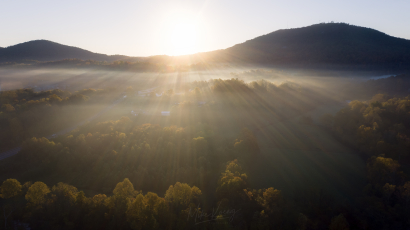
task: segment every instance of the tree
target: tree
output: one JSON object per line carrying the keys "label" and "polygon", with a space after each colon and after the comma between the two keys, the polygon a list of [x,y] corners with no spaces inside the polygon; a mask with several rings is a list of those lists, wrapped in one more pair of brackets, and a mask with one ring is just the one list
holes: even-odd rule
{"label": "tree", "polygon": [[367,165],[368,176],[370,181],[373,183],[371,184],[382,186],[386,184],[384,183],[391,183],[395,184],[397,179],[400,179],[401,174],[402,173],[398,171],[400,167],[400,165],[397,161],[390,158],[386,158],[382,156],[378,156],[378,157],[373,156],[369,161],[370,161]]}
{"label": "tree", "polygon": [[[131,228],[136,230],[143,229],[149,229],[147,230],[156,229],[162,229],[169,228],[169,226],[166,226],[166,218],[164,215],[168,210],[168,209],[163,198],[158,197],[158,195],[149,191],[145,196],[140,193],[129,206],[127,212],[127,219],[130,224]],[[160,228],[160,222],[164,222]]]}
{"label": "tree", "polygon": [[198,201],[199,198],[202,194],[201,190],[195,186],[191,187],[188,184],[184,183],[177,182],[174,186],[172,185],[169,187],[165,194],[165,200],[168,202],[175,208],[178,213],[182,210],[188,208],[191,203],[193,203],[198,204],[199,200]]}
{"label": "tree", "polygon": [[381,103],[379,102],[384,102],[388,100],[388,96],[384,94],[377,94],[372,97],[372,98],[369,102],[373,103],[377,102]]}
{"label": "tree", "polygon": [[336,217],[333,217],[329,226],[329,230],[349,230],[349,225],[346,219],[343,215],[344,214],[341,214]]}
{"label": "tree", "polygon": [[19,181],[18,181],[15,179],[8,179],[4,181],[1,187],[1,193],[0,197],[6,199],[14,197],[20,194],[22,190],[22,186]]}
{"label": "tree", "polygon": [[47,185],[42,182],[35,182],[34,184],[30,186],[26,195],[25,196],[26,200],[31,203],[35,205],[37,205],[41,204],[45,201],[45,197],[49,192],[50,194],[50,190]]}
{"label": "tree", "polygon": [[126,216],[126,212],[132,200],[139,193],[134,190],[133,184],[132,184],[127,177],[121,182],[119,182],[116,186],[113,191],[113,196],[107,199],[107,205],[109,209],[109,214],[108,214],[111,218],[111,222],[112,228],[121,229],[126,228],[126,222],[127,218]]}
{"label": "tree", "polygon": [[10,104],[4,104],[2,107],[2,109],[6,111],[7,112],[14,112],[15,110],[15,108]]}
{"label": "tree", "polygon": [[[1,193],[0,196],[4,199],[14,198],[20,194],[22,190],[22,186],[21,186],[20,182],[15,179],[8,179],[3,182],[3,183],[0,189]],[[5,224],[5,230],[7,227],[7,220],[16,208],[13,204],[6,204],[4,205],[3,206],[3,212]],[[7,211],[8,209],[8,213],[7,215]]]}
{"label": "tree", "polygon": [[64,183],[60,182],[56,184],[58,185],[52,187],[51,192],[59,198],[62,199],[66,200],[73,203],[76,199],[78,193],[78,189],[75,187],[71,185]]}
{"label": "tree", "polygon": [[383,194],[387,199],[387,203],[389,203],[391,195],[393,194],[396,188],[396,185],[391,185],[393,184],[386,183],[383,187]]}
{"label": "tree", "polygon": [[408,205],[408,204],[410,201],[410,181],[408,181],[400,188],[401,192],[401,195],[405,202],[405,208],[407,211]]}
{"label": "tree", "polygon": [[67,99],[68,102],[73,103],[81,103],[86,101],[90,98],[86,96],[81,94],[75,94],[70,96]]}
{"label": "tree", "polygon": [[54,94],[49,97],[49,101],[52,103],[58,103],[62,101],[62,100],[58,95]]}
{"label": "tree", "polygon": [[263,192],[263,200],[262,204],[267,210],[271,210],[275,208],[273,207],[278,207],[282,199],[281,191],[273,188],[274,187],[270,187]]}
{"label": "tree", "polygon": [[128,207],[128,209],[126,213],[127,215],[127,219],[130,224],[131,228],[137,230],[142,229],[144,225],[143,220],[144,222],[144,218],[143,214],[145,206],[144,202],[144,198],[142,194],[139,194],[134,200]]}
{"label": "tree", "polygon": [[130,179],[126,178],[122,181],[124,182],[119,182],[116,186],[113,191],[114,196],[121,197],[133,197],[136,195],[136,191],[134,189],[133,184],[128,180]]}
{"label": "tree", "polygon": [[247,185],[246,181],[248,176],[244,173],[242,173],[242,169],[239,165],[237,160],[233,160],[235,161],[228,162],[225,172],[222,173],[220,178],[218,182],[218,186],[216,190],[217,195],[220,200],[225,198],[229,200],[231,204],[239,202],[240,197]]}

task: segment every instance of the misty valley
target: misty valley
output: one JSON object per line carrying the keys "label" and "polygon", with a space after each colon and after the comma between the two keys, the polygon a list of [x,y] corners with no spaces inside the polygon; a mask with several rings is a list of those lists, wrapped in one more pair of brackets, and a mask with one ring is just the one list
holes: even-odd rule
{"label": "misty valley", "polygon": [[392,37],[374,30],[341,23],[324,23],[296,29],[280,30],[245,42],[227,49],[182,56],[129,57],[122,55],[104,55],[44,40],[32,41],[0,49],[0,229],[94,229],[137,230],[154,229],[297,229],[303,230],[392,229],[408,229],[410,225],[410,90],[409,56],[410,41]]}

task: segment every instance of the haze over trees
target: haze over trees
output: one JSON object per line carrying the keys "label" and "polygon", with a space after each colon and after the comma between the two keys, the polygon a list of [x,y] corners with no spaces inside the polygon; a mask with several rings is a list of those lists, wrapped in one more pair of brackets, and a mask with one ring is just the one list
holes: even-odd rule
{"label": "haze over trees", "polygon": [[[409,229],[410,201],[410,90],[410,79],[407,71],[410,65],[410,41],[390,36],[376,30],[340,23],[324,23],[306,27],[275,31],[223,50],[174,57],[163,55],[147,57],[108,56],[44,40],[32,41],[0,49],[1,86],[0,101],[0,229],[108,229],[125,230],[138,229],[286,229],[316,230],[359,229]],[[386,76],[395,75],[384,79],[368,80],[373,73]],[[364,70],[362,73],[335,70]],[[264,68],[278,65],[281,69]]]}
{"label": "haze over trees", "polygon": [[[4,140],[19,140],[23,147],[18,154],[0,162],[1,185],[0,190],[3,216],[0,223],[6,229],[19,222],[34,229],[255,229],[399,229],[408,226],[407,222],[410,184],[406,167],[409,160],[409,117],[410,99],[406,96],[391,96],[384,94],[368,95],[373,92],[393,92],[399,87],[398,95],[405,95],[406,75],[385,79],[368,81],[356,86],[364,89],[361,95],[366,101],[353,101],[336,113],[323,116],[320,123],[329,133],[321,134],[315,120],[305,114],[329,103],[336,103],[335,98],[326,97],[314,87],[289,81],[277,85],[263,79],[247,83],[237,78],[184,83],[177,88],[164,88],[161,98],[153,92],[144,97],[139,96],[131,85],[121,95],[127,114],[118,119],[89,122],[65,134],[52,138],[31,135],[25,132],[32,124],[22,118],[24,113],[36,114],[46,125],[48,113],[59,114],[59,110],[67,106],[90,105],[112,100],[110,91],[89,89],[72,92],[59,90],[36,92],[28,90],[3,91],[0,96],[2,104],[1,117],[9,129],[4,131]],[[338,178],[344,186],[360,186],[357,191],[342,197],[325,189],[328,184],[321,187],[309,186],[292,189],[272,181],[265,187],[258,176],[267,176],[257,173],[263,162],[270,160],[266,154],[279,155],[278,150],[288,148],[284,137],[291,138],[290,146],[302,149],[300,158],[311,155],[333,179]],[[364,184],[353,184],[344,177],[336,176],[318,155],[311,154],[315,139],[302,141],[297,136],[304,132],[330,136],[354,149],[363,161]],[[263,168],[264,172],[287,174],[277,168]],[[162,117],[159,112],[169,107],[170,117]],[[124,108],[119,107],[108,116],[117,117]],[[269,134],[271,128],[281,130],[282,135]],[[129,115],[129,107],[138,112],[138,116]],[[282,155],[281,164],[293,160]],[[275,142],[276,148],[265,147]],[[185,88],[185,96],[178,93]],[[310,176],[322,177],[305,171]],[[327,157],[336,153],[326,152]],[[342,151],[338,155],[350,154]],[[220,212],[214,214],[216,207]]]}

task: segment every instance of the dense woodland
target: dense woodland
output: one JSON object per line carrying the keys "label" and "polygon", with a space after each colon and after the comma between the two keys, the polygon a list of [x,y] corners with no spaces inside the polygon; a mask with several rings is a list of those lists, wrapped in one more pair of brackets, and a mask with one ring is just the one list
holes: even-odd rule
{"label": "dense woodland", "polygon": [[[246,118],[264,111],[279,120],[286,120],[304,113],[326,102],[332,102],[310,88],[291,82],[276,85],[264,80],[247,83],[237,79],[223,80],[218,79],[206,82],[192,82],[187,88],[194,88],[181,98],[169,89],[163,97],[156,97],[152,94],[143,98],[132,97],[131,88],[127,88],[128,98],[124,103],[160,106],[169,105],[175,117],[170,116],[168,122],[183,120],[172,125],[163,126],[148,122],[153,116],[123,117],[118,120],[88,123],[64,135],[51,139],[26,135],[20,152],[0,168],[0,174],[4,180],[0,188],[2,212],[0,223],[6,229],[29,226],[33,229],[332,229],[407,229],[410,225],[408,218],[410,211],[410,180],[407,175],[410,161],[410,96],[390,96],[386,94],[377,94],[367,101],[354,101],[334,115],[327,114],[321,118],[321,125],[331,135],[352,148],[366,161],[367,184],[354,199],[339,201],[331,194],[319,189],[305,189],[291,194],[286,194],[279,188],[253,188],[252,184],[258,178],[252,178],[248,173],[260,153],[260,146],[254,132],[258,130],[244,123],[228,131],[219,122],[203,119],[212,115],[223,121],[237,119],[232,114],[243,113]],[[35,92],[28,90],[2,92],[2,120],[11,126],[14,116],[22,120],[23,112],[36,111],[39,115],[57,106],[106,100],[104,91],[90,89],[71,93],[60,91]],[[385,93],[396,86],[400,78],[390,78],[382,81],[391,82],[392,87],[369,90]],[[379,84],[378,80],[364,83],[371,88]],[[200,101],[206,101],[205,105],[197,106]],[[174,103],[177,99],[183,102]]]}
{"label": "dense woodland", "polygon": [[[102,90],[86,89],[70,93],[72,92],[56,89],[54,90],[35,92],[31,89],[18,89],[20,90],[4,91],[0,91],[0,125],[2,128],[0,131],[0,142],[5,143],[0,147],[0,151],[17,146],[25,140],[34,136],[50,136],[56,131],[62,130],[78,122],[82,119],[88,118],[89,113],[83,111],[79,111],[80,106],[88,106],[97,103],[108,103],[113,100],[112,96],[115,95],[115,90]],[[67,115],[69,114],[76,114],[75,117]]]}
{"label": "dense woodland", "polygon": [[360,200],[358,205],[365,207],[363,214],[367,219],[370,229],[380,228],[391,229],[404,229],[404,226],[408,226],[410,183],[408,173],[410,146],[410,96],[402,97],[392,97],[382,94],[377,94],[370,100],[365,102],[355,101],[350,102],[348,106],[340,111],[334,116],[328,114],[322,117],[323,124],[338,138],[345,143],[354,147],[359,150],[362,155],[367,161],[367,168],[368,184],[363,190],[363,194],[364,198]]}

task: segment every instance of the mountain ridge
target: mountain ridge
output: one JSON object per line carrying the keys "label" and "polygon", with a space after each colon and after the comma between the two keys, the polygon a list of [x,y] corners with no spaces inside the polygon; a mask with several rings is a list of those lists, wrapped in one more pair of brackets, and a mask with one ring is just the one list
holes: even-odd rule
{"label": "mountain ridge", "polygon": [[[67,46],[45,40],[36,40],[0,49],[0,61],[20,61],[24,59],[29,59],[41,61],[53,61],[73,58],[85,60],[105,61],[110,62],[121,60],[127,62],[145,62],[153,64],[174,65],[190,65],[198,63],[226,63],[238,65],[246,64],[253,65],[298,66],[302,67],[321,66],[352,66],[410,68],[410,40],[394,37],[374,29],[351,25],[344,23],[322,23],[299,28],[277,30],[272,32],[246,41],[225,49],[180,56],[157,55],[146,57],[132,57],[121,55],[108,55],[95,53],[75,47]],[[30,48],[29,44],[37,44]]]}
{"label": "mountain ridge", "polygon": [[233,60],[260,63],[287,64],[293,63],[306,64],[313,63],[346,64],[387,64],[404,62],[410,64],[410,40],[394,37],[373,29],[341,23],[328,23],[324,24],[317,24],[305,27],[293,29],[279,30],[263,35],[226,49],[222,52]]}
{"label": "mountain ridge", "polygon": [[128,57],[124,55],[109,55],[97,53],[92,52],[87,50],[72,46],[65,45],[51,41],[41,39],[39,40],[34,40],[17,44],[0,49],[0,62],[5,61],[9,62],[18,61],[28,60],[45,61],[55,61],[65,59],[80,59],[85,60],[106,61],[110,62]]}

